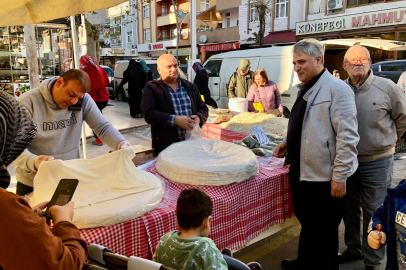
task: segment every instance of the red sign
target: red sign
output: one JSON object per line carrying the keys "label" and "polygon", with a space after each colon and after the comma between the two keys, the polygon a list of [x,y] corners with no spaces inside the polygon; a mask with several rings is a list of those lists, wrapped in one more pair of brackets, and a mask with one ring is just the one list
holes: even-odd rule
{"label": "red sign", "polygon": [[211,45],[205,45],[200,47],[200,52],[218,51],[231,50],[236,50],[240,48],[239,42],[234,42],[232,43],[217,44]]}
{"label": "red sign", "polygon": [[163,44],[155,44],[151,46],[154,48],[152,49],[163,49]]}

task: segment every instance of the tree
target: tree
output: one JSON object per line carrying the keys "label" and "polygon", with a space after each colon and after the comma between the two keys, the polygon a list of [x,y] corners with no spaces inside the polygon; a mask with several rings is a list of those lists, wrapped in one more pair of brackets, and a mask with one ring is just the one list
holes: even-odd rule
{"label": "tree", "polygon": [[263,46],[263,39],[265,35],[266,22],[266,18],[270,13],[271,15],[272,4],[271,0],[257,0],[251,3],[251,4],[255,9],[256,13],[258,17],[259,25],[259,29],[258,33],[253,33],[256,38],[256,42],[261,49]]}

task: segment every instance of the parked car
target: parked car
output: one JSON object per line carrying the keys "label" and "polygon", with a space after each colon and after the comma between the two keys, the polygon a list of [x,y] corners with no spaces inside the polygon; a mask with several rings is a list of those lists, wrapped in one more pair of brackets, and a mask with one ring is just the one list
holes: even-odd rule
{"label": "parked car", "polygon": [[[117,89],[123,78],[123,74],[126,69],[127,69],[129,62],[129,60],[123,60],[121,61],[117,61],[115,66],[114,75],[114,82],[113,86],[114,88],[113,95],[111,99],[113,99],[113,101],[116,97],[118,101],[127,101],[128,99],[128,84],[124,84],[123,89]],[[157,60],[145,60],[146,63],[151,70],[153,78],[153,79],[157,79],[160,76],[157,70]],[[187,76],[184,73],[180,68],[178,68],[179,74],[180,77],[186,80],[187,80]]]}
{"label": "parked car", "polygon": [[110,67],[102,65],[100,65],[106,72],[108,75],[109,80],[110,84],[109,85],[107,88],[109,92],[109,97],[112,98],[114,94],[114,72]]}
{"label": "parked car", "polygon": [[379,62],[372,65],[371,64],[371,68],[373,71],[374,75],[390,79],[394,82],[397,83],[401,74],[405,71],[406,71],[406,60],[392,60],[394,61],[389,61]]}

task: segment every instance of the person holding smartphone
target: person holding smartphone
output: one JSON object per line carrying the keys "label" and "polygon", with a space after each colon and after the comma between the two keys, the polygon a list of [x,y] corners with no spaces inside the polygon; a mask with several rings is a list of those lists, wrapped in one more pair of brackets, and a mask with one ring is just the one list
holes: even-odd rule
{"label": "person holding smartphone", "polygon": [[24,150],[33,140],[37,132],[37,127],[32,121],[28,112],[12,97],[4,92],[0,91],[0,207],[0,215],[1,219],[0,226],[0,269],[8,270],[19,269],[66,269],[81,270],[87,255],[87,246],[86,241],[80,238],[80,232],[72,222],[74,203],[70,202],[63,206],[53,206],[48,210],[52,220],[52,229],[47,223],[46,219],[33,211],[40,211],[46,208],[49,202],[44,202],[32,208],[24,198],[6,190],[10,183],[10,177],[7,168]]}

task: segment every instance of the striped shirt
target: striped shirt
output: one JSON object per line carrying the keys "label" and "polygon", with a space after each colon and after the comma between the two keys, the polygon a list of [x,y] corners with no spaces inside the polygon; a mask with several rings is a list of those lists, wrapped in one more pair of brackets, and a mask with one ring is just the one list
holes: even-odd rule
{"label": "striped shirt", "polygon": [[[171,97],[175,112],[175,115],[170,115],[168,119],[167,124],[173,126],[175,120],[175,116],[182,116],[182,115],[190,117],[192,114],[191,101],[187,93],[180,80],[178,80],[178,87],[176,93],[175,92],[170,86],[165,83],[166,84]],[[181,140],[185,139],[185,135],[186,131],[182,128],[178,126],[178,135]]]}

